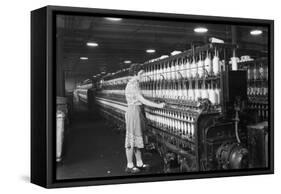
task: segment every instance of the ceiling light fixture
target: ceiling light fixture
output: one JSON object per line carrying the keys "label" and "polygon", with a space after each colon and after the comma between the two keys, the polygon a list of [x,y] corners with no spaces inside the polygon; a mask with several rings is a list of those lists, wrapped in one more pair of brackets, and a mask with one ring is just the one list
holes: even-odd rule
{"label": "ceiling light fixture", "polygon": [[155,53],[155,49],[147,49],[146,52],[149,53]]}
{"label": "ceiling light fixture", "polygon": [[263,33],[262,30],[255,29],[255,30],[250,31],[250,34],[256,36],[257,35],[261,35]]}
{"label": "ceiling light fixture", "polygon": [[129,60],[125,60],[124,63],[126,64],[130,64],[132,62]]}
{"label": "ceiling light fixture", "polygon": [[98,43],[94,42],[87,42],[87,46],[92,47],[97,47],[98,45]]}
{"label": "ceiling light fixture", "polygon": [[80,57],[80,60],[88,60],[88,57]]}
{"label": "ceiling light fixture", "polygon": [[194,32],[199,33],[204,33],[208,32],[208,29],[204,27],[198,27],[194,29]]}
{"label": "ceiling light fixture", "polygon": [[108,17],[106,17],[107,20],[112,21],[121,21],[122,19],[122,18]]}

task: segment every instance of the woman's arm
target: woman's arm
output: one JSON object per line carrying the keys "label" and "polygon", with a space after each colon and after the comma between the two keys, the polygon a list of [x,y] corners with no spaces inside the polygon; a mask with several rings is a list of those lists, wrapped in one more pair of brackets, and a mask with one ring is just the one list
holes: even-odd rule
{"label": "woman's arm", "polygon": [[138,100],[143,104],[149,106],[157,108],[163,108],[165,105],[165,103],[155,103],[149,100],[145,99],[142,95],[143,94],[138,93],[137,96]]}

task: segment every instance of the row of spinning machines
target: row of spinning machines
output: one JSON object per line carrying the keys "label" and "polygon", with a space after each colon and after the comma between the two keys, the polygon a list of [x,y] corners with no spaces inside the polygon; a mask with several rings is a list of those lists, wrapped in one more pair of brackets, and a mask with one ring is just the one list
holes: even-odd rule
{"label": "row of spinning machines", "polygon": [[[268,119],[268,113],[262,112],[267,101],[266,84],[253,84],[251,68],[242,68],[244,64],[238,64],[238,69],[232,70],[233,65],[228,65],[236,45],[227,44],[207,44],[174,55],[151,60],[140,65],[144,72],[140,85],[143,96],[148,99],[157,102],[166,102],[166,107],[161,109],[149,107],[144,107],[144,113],[146,117],[147,130],[143,133],[147,138],[147,149],[154,149],[160,154],[164,162],[164,172],[185,172],[250,168],[250,164],[247,126],[259,121]],[[125,88],[130,78],[128,69],[124,69],[112,74],[108,74],[95,82],[95,89],[90,89],[92,97],[87,103],[103,116],[120,129],[125,132],[125,122],[124,117],[127,105],[125,98]],[[259,96],[254,98],[253,86],[259,86],[260,90],[254,90]],[[267,78],[262,71],[264,77],[255,80],[259,83]],[[259,119],[254,118],[248,111],[254,111]],[[262,105],[254,105],[260,102],[261,96],[264,96]]]}

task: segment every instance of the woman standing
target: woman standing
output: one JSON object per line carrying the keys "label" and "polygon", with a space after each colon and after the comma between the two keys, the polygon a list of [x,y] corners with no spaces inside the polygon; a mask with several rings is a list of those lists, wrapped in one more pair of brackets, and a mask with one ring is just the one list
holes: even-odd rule
{"label": "woman standing", "polygon": [[[125,145],[127,161],[127,166],[125,170],[128,173],[137,173],[141,170],[149,169],[149,165],[143,163],[140,148],[144,148],[143,137],[142,133],[145,128],[145,118],[141,108],[142,104],[153,107],[158,108],[163,108],[165,105],[165,103],[155,103],[148,100],[143,97],[140,89],[139,82],[142,76],[143,70],[139,71],[136,76],[137,69],[133,66],[130,71],[130,74],[134,76],[131,79],[128,83],[125,90],[125,94],[128,106],[125,116],[126,126],[126,132]],[[136,159],[136,166],[134,165],[133,160],[134,154]]]}

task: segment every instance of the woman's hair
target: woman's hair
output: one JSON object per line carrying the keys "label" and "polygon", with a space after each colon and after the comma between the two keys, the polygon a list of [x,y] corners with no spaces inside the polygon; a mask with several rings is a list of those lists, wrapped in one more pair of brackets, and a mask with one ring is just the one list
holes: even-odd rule
{"label": "woman's hair", "polygon": [[133,76],[137,75],[140,70],[142,69],[140,64],[132,64],[130,67],[129,71],[129,75],[132,76]]}

